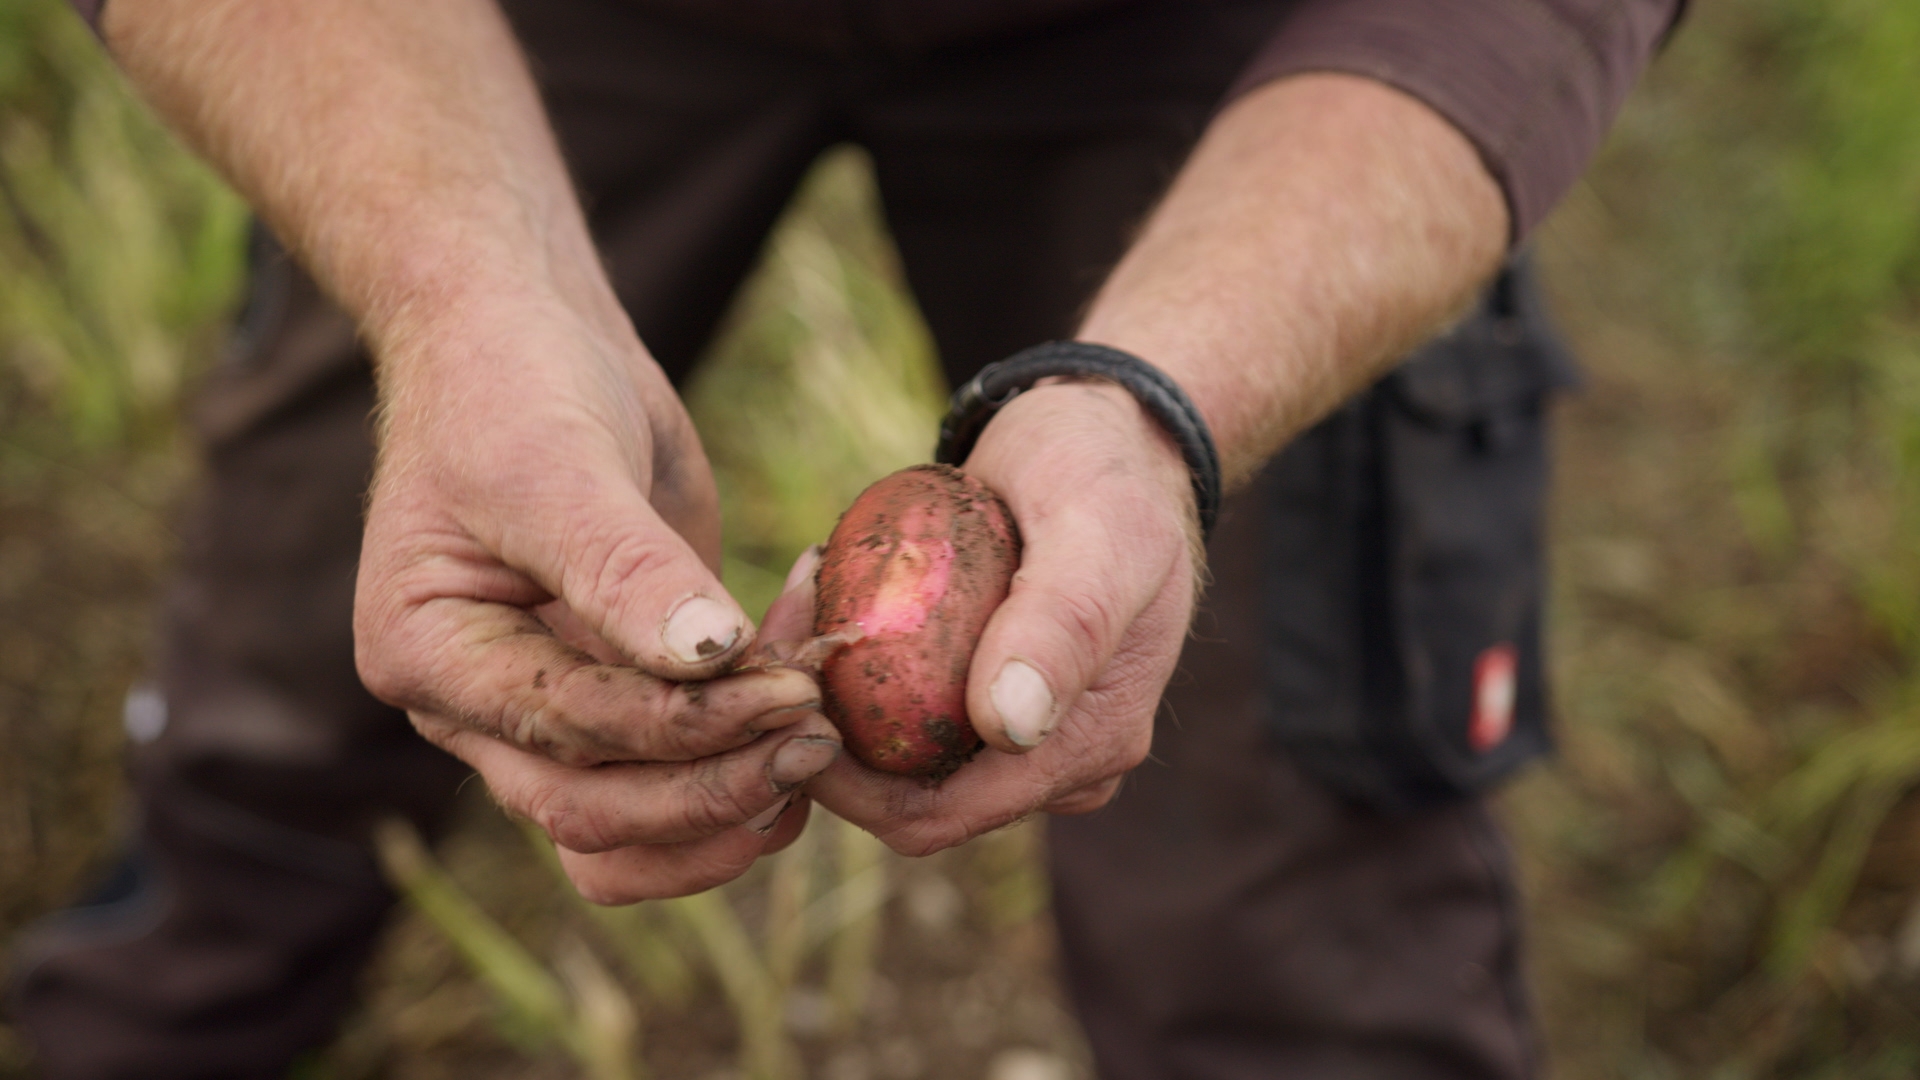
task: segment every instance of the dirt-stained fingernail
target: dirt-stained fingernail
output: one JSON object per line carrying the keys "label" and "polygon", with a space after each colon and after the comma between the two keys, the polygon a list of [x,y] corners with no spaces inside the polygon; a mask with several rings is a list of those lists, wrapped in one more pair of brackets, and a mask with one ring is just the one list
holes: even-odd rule
{"label": "dirt-stained fingernail", "polygon": [[802,736],[791,739],[776,750],[768,767],[769,779],[776,793],[783,793],[819,774],[831,764],[841,751],[841,745],[833,740],[815,736]]}
{"label": "dirt-stained fingernail", "polygon": [[772,830],[778,823],[781,817],[794,800],[795,796],[788,796],[746,822],[743,827],[755,833],[764,835]]}
{"label": "dirt-stained fingernail", "polygon": [[682,601],[669,616],[662,630],[663,642],[671,654],[684,663],[700,663],[727,652],[738,641],[741,634],[740,614],[727,605],[706,596],[692,595]]}

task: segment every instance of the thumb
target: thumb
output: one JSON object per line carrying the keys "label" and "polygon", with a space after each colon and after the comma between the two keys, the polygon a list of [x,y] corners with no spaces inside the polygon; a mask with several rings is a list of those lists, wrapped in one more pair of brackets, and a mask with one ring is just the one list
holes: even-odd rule
{"label": "thumb", "polygon": [[[1095,514],[1049,514],[1044,528],[1030,531],[1012,591],[991,618],[976,649],[969,671],[968,708],[974,727],[986,743],[1008,753],[1024,753],[1041,744],[1088,689],[1099,684],[1121,650],[1129,630],[1162,592],[1170,567],[1166,560],[1152,558],[1128,540],[1126,528],[1112,528]],[[1152,678],[1145,672],[1126,672],[1144,684]],[[1177,656],[1180,635],[1176,632],[1172,649]],[[1146,692],[1157,699],[1157,684]]]}
{"label": "thumb", "polygon": [[553,592],[593,631],[646,672],[677,681],[711,678],[722,670],[749,645],[753,632],[749,619],[687,540],[660,517],[639,491],[625,484],[602,483],[583,497],[568,498],[564,511],[511,524],[502,531],[501,554],[509,564],[522,567]]}

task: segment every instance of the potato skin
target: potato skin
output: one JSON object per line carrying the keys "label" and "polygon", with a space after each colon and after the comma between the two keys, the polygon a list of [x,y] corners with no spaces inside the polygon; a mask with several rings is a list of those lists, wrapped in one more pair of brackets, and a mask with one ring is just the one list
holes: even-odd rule
{"label": "potato skin", "polygon": [[1020,541],[1012,515],[1000,498],[978,480],[946,465],[921,465],[897,472],[873,484],[846,510],[827,544],[818,572],[814,630],[817,636],[859,627],[861,638],[828,658],[823,667],[824,710],[857,760],[884,772],[942,780],[971,758],[981,745],[966,710],[967,675],[975,646],[993,610],[1006,598],[1019,563]]}

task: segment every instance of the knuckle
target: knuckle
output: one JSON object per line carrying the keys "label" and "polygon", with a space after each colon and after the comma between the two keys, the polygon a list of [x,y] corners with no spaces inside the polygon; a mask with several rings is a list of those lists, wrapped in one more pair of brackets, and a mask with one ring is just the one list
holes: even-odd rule
{"label": "knuckle", "polygon": [[500,710],[490,722],[482,725],[501,739],[518,748],[545,754],[542,745],[544,724],[539,710],[519,708],[510,703]]}
{"label": "knuckle", "polygon": [[585,552],[570,595],[592,597],[599,608],[611,614],[621,614],[638,603],[645,590],[633,587],[658,578],[674,564],[677,553],[671,544],[647,531],[624,529],[617,536],[589,538],[583,542]]}
{"label": "knuckle", "polygon": [[396,660],[395,652],[384,646],[378,635],[356,633],[355,661],[356,671],[363,685],[378,700],[397,707],[406,707],[418,698],[418,683]]}
{"label": "knuckle", "polygon": [[658,757],[664,760],[693,760],[727,748],[711,726],[704,696],[711,691],[702,683],[683,683],[674,685],[668,697],[663,703],[658,719],[653,725],[653,743]]}
{"label": "knuckle", "polygon": [[1039,771],[1037,779],[1040,791],[1044,792],[1043,805],[1058,799],[1070,799],[1091,785],[1097,784],[1120,770],[1118,765],[1107,764],[1112,758],[1090,768],[1087,759],[1067,760],[1056,758]]}
{"label": "knuckle", "polygon": [[813,680],[802,672],[774,669],[746,672],[702,682],[663,683],[651,741],[661,759],[686,761],[706,757],[747,745],[759,732],[803,719],[803,711],[817,708],[821,693]]}
{"label": "knuckle", "polygon": [[917,819],[880,834],[879,838],[893,851],[905,857],[918,858],[929,856],[964,843],[976,835],[990,829],[977,829],[964,822],[942,816]]}
{"label": "knuckle", "polygon": [[1110,803],[1118,793],[1120,786],[1115,778],[1064,796],[1047,806],[1048,811],[1057,814],[1077,815],[1100,809]]}
{"label": "knuckle", "polygon": [[587,854],[609,851],[621,845],[616,829],[604,813],[581,805],[567,784],[556,780],[543,780],[536,783],[525,793],[520,811],[541,827],[556,844],[571,851]]}
{"label": "knuckle", "polygon": [[1108,652],[1116,635],[1117,614],[1110,602],[1090,586],[1061,591],[1055,595],[1053,603],[1058,621],[1075,647],[1074,651],[1083,666],[1091,667],[1095,654]]}
{"label": "knuckle", "polygon": [[569,767],[582,768],[603,763],[607,756],[585,746],[575,737],[576,725],[566,711],[548,699],[510,702],[496,714],[494,722],[487,725],[502,739],[517,748]]}
{"label": "knuckle", "polygon": [[402,708],[416,707],[432,700],[428,687],[431,652],[419,642],[419,629],[408,616],[413,610],[400,600],[395,588],[371,592],[364,584],[357,593],[353,621],[354,660],[356,671],[366,689],[382,702]]}
{"label": "knuckle", "polygon": [[693,759],[713,752],[716,747],[698,743],[698,729],[683,731],[688,725],[679,717],[678,685],[664,682],[633,668],[588,662],[561,672],[546,691],[529,691],[546,731],[549,755],[570,764],[582,766],[612,761]]}
{"label": "knuckle", "polygon": [[1131,729],[1119,742],[1117,759],[1119,772],[1128,772],[1144,763],[1150,754],[1152,742],[1152,728],[1150,723],[1131,725]]}
{"label": "knuckle", "polygon": [[675,820],[680,830],[688,836],[704,837],[741,824],[761,809],[750,805],[721,761],[703,763],[694,769],[676,804]]}
{"label": "knuckle", "polygon": [[415,732],[432,745],[464,761],[466,757],[461,751],[462,738],[468,733],[464,728],[428,713],[408,711],[408,719]]}

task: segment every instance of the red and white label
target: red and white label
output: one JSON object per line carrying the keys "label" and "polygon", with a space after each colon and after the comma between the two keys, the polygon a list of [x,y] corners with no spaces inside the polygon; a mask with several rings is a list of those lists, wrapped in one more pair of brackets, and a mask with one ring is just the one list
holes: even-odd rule
{"label": "red and white label", "polygon": [[1502,642],[1489,647],[1480,653],[1475,662],[1473,688],[1474,698],[1472,716],[1467,734],[1470,747],[1477,753],[1487,753],[1503,743],[1512,730],[1517,678],[1517,649],[1510,643]]}

